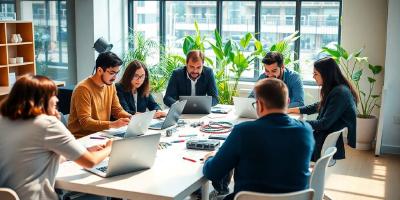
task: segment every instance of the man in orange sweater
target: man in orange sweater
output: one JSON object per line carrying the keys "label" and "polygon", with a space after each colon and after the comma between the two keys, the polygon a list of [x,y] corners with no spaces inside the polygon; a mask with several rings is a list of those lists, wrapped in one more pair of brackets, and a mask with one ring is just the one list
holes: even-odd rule
{"label": "man in orange sweater", "polygon": [[[76,138],[79,138],[96,132],[111,128],[118,128],[127,125],[130,120],[131,114],[127,113],[121,106],[118,99],[114,82],[122,64],[121,59],[115,54],[111,52],[103,52],[105,53],[100,53],[96,60],[96,70],[95,74],[80,82],[75,88],[72,95],[70,113],[68,124],[68,128]],[[111,116],[118,120],[114,121],[110,121]]]}

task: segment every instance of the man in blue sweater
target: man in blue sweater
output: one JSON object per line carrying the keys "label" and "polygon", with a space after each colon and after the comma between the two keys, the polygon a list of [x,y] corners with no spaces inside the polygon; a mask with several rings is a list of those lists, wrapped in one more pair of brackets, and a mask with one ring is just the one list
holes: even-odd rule
{"label": "man in blue sweater", "polygon": [[[290,102],[288,106],[290,108],[295,107],[304,106],[304,95],[303,84],[299,74],[286,68],[283,63],[284,59],[281,53],[277,52],[268,52],[263,59],[262,62],[264,64],[264,68],[265,72],[259,76],[258,81],[267,78],[277,78],[281,80],[286,84],[288,88],[289,98]],[[254,90],[250,93],[249,98],[254,98]]]}
{"label": "man in blue sweater", "polygon": [[288,98],[288,91],[286,86],[281,80],[273,78],[267,78],[259,81],[254,88],[255,92],[256,101],[254,105],[259,116],[258,120],[245,122],[236,125],[224,143],[220,148],[217,153],[213,152],[206,155],[203,170],[204,175],[213,182],[213,185],[217,192],[223,192],[224,188],[219,188],[226,179],[227,175],[234,169],[234,192],[225,197],[225,199],[233,199],[234,195],[241,191],[249,191],[269,193],[282,193],[298,191],[308,188],[309,174],[309,165],[314,146],[314,141],[311,127],[308,123],[296,120],[290,117],[286,114]]}
{"label": "man in blue sweater", "polygon": [[178,69],[174,70],[169,81],[164,98],[163,97],[164,104],[170,107],[175,101],[179,100],[179,96],[203,96],[207,95],[212,97],[212,106],[218,104],[218,91],[217,89],[213,71],[212,69],[207,67],[203,67],[204,61],[204,54],[198,50],[194,50],[189,52],[186,58],[186,66]]}

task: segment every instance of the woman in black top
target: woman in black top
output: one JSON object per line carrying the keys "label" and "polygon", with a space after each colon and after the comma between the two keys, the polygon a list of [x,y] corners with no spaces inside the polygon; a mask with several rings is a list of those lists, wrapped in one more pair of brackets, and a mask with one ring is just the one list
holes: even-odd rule
{"label": "woman in black top", "polygon": [[158,110],[161,110],[160,106],[156,103],[154,99],[150,93],[149,74],[147,68],[141,61],[133,60],[127,67],[120,82],[116,84],[117,93],[120,103],[124,110],[133,115],[137,113],[145,112],[146,109],[153,110],[157,110],[154,117],[158,118],[166,116],[166,113]]}
{"label": "woman in black top", "polygon": [[[358,102],[358,96],[352,84],[342,74],[338,65],[335,60],[329,57],[318,60],[314,64],[313,78],[315,79],[318,86],[322,86],[320,94],[321,101],[307,106],[292,108],[287,111],[290,113],[311,114],[318,113],[318,116],[316,120],[306,120],[310,123],[314,130],[314,136],[316,143],[312,160],[315,161],[320,157],[322,146],[328,134],[340,130],[346,126],[348,129],[348,145],[354,148],[356,143],[356,106]],[[345,152],[343,140],[343,136],[341,134],[336,144],[338,150],[333,159],[345,159]]]}

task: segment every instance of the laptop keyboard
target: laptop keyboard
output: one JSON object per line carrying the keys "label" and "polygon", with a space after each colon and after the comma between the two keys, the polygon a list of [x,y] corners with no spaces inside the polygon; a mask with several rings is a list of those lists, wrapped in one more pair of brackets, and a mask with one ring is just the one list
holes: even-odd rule
{"label": "laptop keyboard", "polygon": [[122,132],[124,133],[118,133],[113,135],[117,137],[122,137],[123,138],[125,136],[126,132]]}
{"label": "laptop keyboard", "polygon": [[164,122],[165,121],[160,121],[162,122],[158,122],[156,123],[151,125],[150,127],[155,128],[161,128]]}
{"label": "laptop keyboard", "polygon": [[107,170],[108,166],[102,166],[104,167],[95,168],[98,170],[105,173]]}

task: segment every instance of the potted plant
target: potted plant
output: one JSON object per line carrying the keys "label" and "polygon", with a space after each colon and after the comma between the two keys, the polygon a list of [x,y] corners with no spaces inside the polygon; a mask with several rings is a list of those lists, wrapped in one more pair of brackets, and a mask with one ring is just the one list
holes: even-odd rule
{"label": "potted plant", "polygon": [[[360,99],[357,109],[357,120],[356,143],[356,149],[367,150],[371,148],[372,141],[375,137],[378,122],[377,117],[372,115],[374,108],[380,108],[379,104],[380,94],[373,93],[374,91],[376,81],[375,77],[382,71],[382,66],[378,65],[373,65],[368,62],[368,58],[360,56],[363,50],[362,48],[356,52],[350,54],[341,46],[337,44],[335,47],[323,47],[322,51],[329,55],[336,60],[342,71],[349,81],[350,79],[357,91]],[[365,71],[370,72],[366,75]],[[366,85],[368,85],[365,87],[360,87]],[[367,76],[363,77],[363,75]]]}

